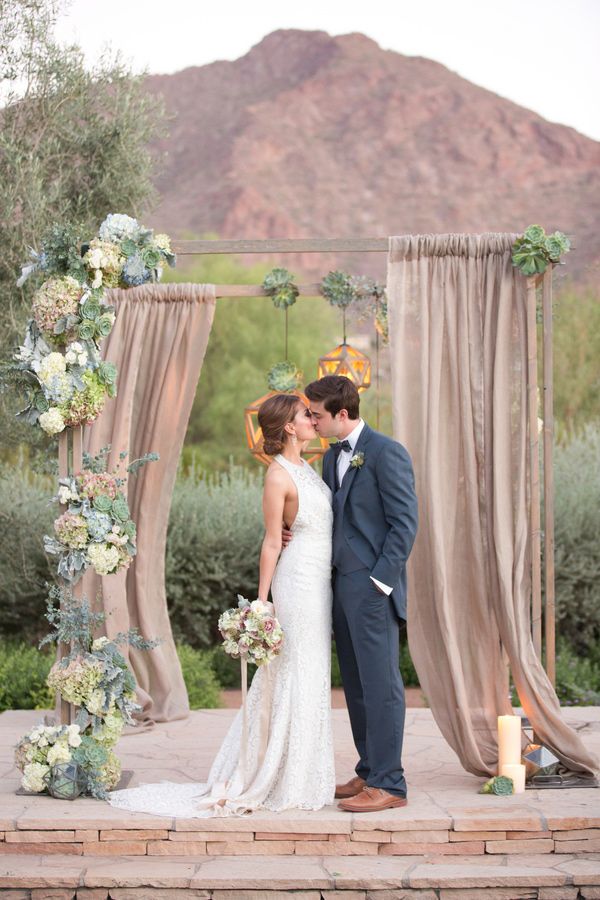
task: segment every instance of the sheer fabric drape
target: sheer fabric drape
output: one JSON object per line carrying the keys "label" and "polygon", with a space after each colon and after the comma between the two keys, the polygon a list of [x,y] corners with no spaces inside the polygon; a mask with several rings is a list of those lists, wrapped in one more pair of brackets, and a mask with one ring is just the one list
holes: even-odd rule
{"label": "sheer fabric drape", "polygon": [[187,695],[172,635],[166,602],[164,561],[169,511],[179,458],[216,308],[214,285],[184,284],[164,284],[109,291],[109,300],[118,310],[112,333],[104,343],[104,357],[118,365],[118,396],[108,402],[101,416],[84,431],[84,449],[93,454],[111,444],[110,467],[117,466],[121,450],[128,450],[131,461],[152,450],[160,454],[160,460],[148,464],[136,475],[128,476],[128,501],[137,529],[137,555],[128,571],[105,577],[86,574],[85,590],[91,600],[101,587],[108,636],[137,625],[145,638],[162,637],[161,645],[148,653],[129,648],[129,660],[137,681],[138,702],[142,705],[141,720],[148,723],[184,718],[189,710]]}
{"label": "sheer fabric drape", "polygon": [[416,474],[420,516],[419,532],[409,563],[409,611],[408,630],[411,654],[437,723],[467,770],[480,776],[497,773],[496,715],[509,713],[507,658],[524,709],[541,740],[554,750],[568,770],[588,775],[598,769],[598,761],[587,751],[578,735],[563,721],[556,695],[535,653],[531,637],[529,600],[530,578],[527,457],[528,449],[526,386],[527,368],[526,281],[511,263],[512,234],[461,235],[390,237],[388,269],[389,326],[392,367],[394,434],[412,454]]}

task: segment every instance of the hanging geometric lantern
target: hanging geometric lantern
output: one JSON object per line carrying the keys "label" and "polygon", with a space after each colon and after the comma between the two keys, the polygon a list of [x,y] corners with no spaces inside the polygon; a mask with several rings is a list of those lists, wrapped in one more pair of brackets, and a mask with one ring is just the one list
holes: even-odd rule
{"label": "hanging geometric lantern", "polygon": [[340,345],[319,359],[318,378],[328,375],[338,375],[347,377],[354,383],[359,391],[369,389],[371,382],[371,363],[369,358],[359,350],[346,343],[346,308],[361,298],[364,291],[363,279],[358,278],[337,270],[328,273],[321,281],[321,292],[330,305],[342,309],[343,339]]}
{"label": "hanging geometric lantern", "polygon": [[[249,449],[255,458],[267,465],[272,461],[271,457],[264,453],[262,432],[258,420],[258,413],[265,400],[280,393],[288,393],[297,396],[307,407],[310,403],[299,388],[300,381],[302,374],[293,363],[286,361],[273,365],[268,374],[268,385],[271,390],[245,408],[244,413],[246,436]],[[311,464],[326,452],[330,444],[326,439],[317,437],[308,446],[305,452],[307,461]]]}
{"label": "hanging geometric lantern", "polygon": [[318,376],[320,378],[326,375],[338,375],[347,377],[355,384],[359,392],[368,389],[371,383],[371,363],[369,357],[347,343],[343,343],[327,354],[319,359]]}

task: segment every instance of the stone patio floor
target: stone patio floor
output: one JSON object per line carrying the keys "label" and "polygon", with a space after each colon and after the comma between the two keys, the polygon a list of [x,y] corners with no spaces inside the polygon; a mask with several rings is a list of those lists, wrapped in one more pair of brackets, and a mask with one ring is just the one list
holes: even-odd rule
{"label": "stone patio floor", "polygon": [[[600,790],[528,791],[520,796],[500,797],[477,794],[483,780],[465,772],[442,737],[428,709],[407,710],[404,762],[409,786],[409,806],[384,813],[352,816],[331,806],[317,812],[291,811],[279,814],[262,812],[239,819],[175,820],[114,810],[107,804],[84,797],[70,804],[46,797],[16,796],[20,777],[11,760],[17,739],[44,716],[42,711],[9,711],[0,715],[0,891],[51,883],[95,886],[155,884],[218,891],[235,890],[241,898],[243,890],[305,890],[369,892],[403,886],[407,897],[429,889],[476,890],[476,897],[501,896],[493,891],[507,888],[506,896],[591,897],[600,889]],[[158,780],[203,781],[235,710],[197,710],[186,719],[124,736],[116,748],[125,769],[134,770],[131,785]],[[337,776],[342,781],[352,775],[355,757],[346,709],[333,710]],[[590,749],[600,755],[600,708],[565,708],[564,715]],[[547,893],[517,893],[529,884]],[[572,887],[587,883],[586,893]]]}

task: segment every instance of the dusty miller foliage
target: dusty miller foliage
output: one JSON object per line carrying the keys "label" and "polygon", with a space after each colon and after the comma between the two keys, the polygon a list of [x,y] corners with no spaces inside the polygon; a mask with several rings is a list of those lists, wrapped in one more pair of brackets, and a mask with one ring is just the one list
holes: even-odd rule
{"label": "dusty miller foliage", "polygon": [[[111,445],[107,445],[100,449],[96,455],[92,455],[84,451],[82,461],[84,469],[96,473],[102,473],[107,471],[108,465],[108,459],[111,449]],[[136,475],[143,466],[152,461],[157,461],[160,457],[158,453],[154,452],[150,452],[131,462],[125,467],[126,472],[130,474]],[[119,454],[119,463],[125,462],[128,456],[128,451],[121,451]],[[118,483],[122,484],[125,479],[117,479]]]}
{"label": "dusty miller foliage", "polygon": [[[83,234],[92,234],[108,213],[118,211],[138,216],[152,205],[156,195],[152,183],[154,165],[149,142],[164,131],[163,102],[144,90],[142,76],[135,76],[117,55],[107,55],[92,69],[87,69],[79,47],[59,45],[53,34],[57,14],[65,4],[48,0],[0,0],[0,246],[0,357],[7,360],[23,331],[35,285],[32,279],[20,289],[14,286],[30,247],[39,252],[41,238],[55,222]],[[0,411],[3,420],[4,443],[33,442],[29,428],[14,422],[10,398],[4,397]],[[43,436],[35,436],[39,445],[44,444]]]}
{"label": "dusty miller foliage", "polygon": [[[103,612],[93,612],[87,598],[75,599],[70,591],[54,585],[49,590],[45,616],[50,626],[50,632],[39,642],[39,649],[50,643],[70,644],[72,648],[71,654],[63,660],[68,661],[71,656],[89,652],[98,630],[107,618]],[[160,639],[147,640],[142,637],[137,628],[132,628],[125,632],[120,632],[109,640],[116,645],[127,644],[139,650],[150,650],[162,643]]]}

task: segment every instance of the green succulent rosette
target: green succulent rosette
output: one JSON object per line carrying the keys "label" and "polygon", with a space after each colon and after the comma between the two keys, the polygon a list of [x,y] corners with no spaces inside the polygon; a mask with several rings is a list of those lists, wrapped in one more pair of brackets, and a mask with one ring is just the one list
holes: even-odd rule
{"label": "green succulent rosette", "polygon": [[267,383],[270,390],[282,393],[290,393],[299,388],[302,378],[302,373],[294,363],[286,360],[273,365],[267,375]]}
{"label": "green succulent rosette", "polygon": [[92,341],[96,333],[96,327],[94,321],[86,318],[81,321],[77,327],[77,334],[80,339],[84,341]]}
{"label": "green succulent rosette", "polygon": [[109,397],[115,397],[117,392],[116,388],[117,376],[117,369],[114,363],[103,361],[99,365],[96,371],[98,379],[106,388],[107,393]]}
{"label": "green succulent rosette", "polygon": [[81,306],[81,313],[83,318],[94,320],[100,316],[101,312],[101,306],[98,300],[94,297],[89,297]]}
{"label": "green succulent rosette", "polygon": [[270,296],[275,306],[284,309],[294,304],[299,294],[299,290],[296,284],[293,283],[294,277],[286,268],[274,268],[271,272],[266,275],[263,282],[263,288],[266,294]]}
{"label": "green succulent rosette", "polygon": [[353,278],[348,274],[338,270],[331,271],[321,280],[321,292],[330,304],[339,308],[344,309],[354,302],[359,298],[359,292],[356,284]]}
{"label": "green succulent rosette", "polygon": [[558,263],[562,255],[570,250],[570,240],[562,233],[557,231],[550,235],[546,235],[544,228],[539,225],[531,225],[524,231],[523,235],[516,239],[512,248],[512,263],[526,276],[531,276],[543,273],[549,264]]}
{"label": "green succulent rosette", "polygon": [[44,394],[40,391],[35,393],[33,400],[33,404],[35,408],[39,413],[43,413],[48,411],[49,407],[49,403]]}
{"label": "green succulent rosette", "polygon": [[93,507],[99,512],[108,514],[112,511],[113,502],[110,497],[106,494],[99,494],[94,498],[93,503]]}
{"label": "green succulent rosette", "polygon": [[107,314],[101,314],[96,322],[96,332],[99,338],[107,337],[111,332],[113,324],[113,319],[111,315]]}
{"label": "green succulent rosette", "polygon": [[487,781],[481,788],[479,793],[484,794],[493,794],[501,796],[510,795],[514,793],[514,784],[512,779],[505,776],[495,776]]}
{"label": "green succulent rosette", "polygon": [[111,507],[114,518],[121,522],[125,522],[129,519],[130,513],[126,498],[123,494],[118,494],[116,498],[112,502]]}

